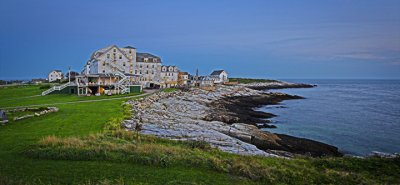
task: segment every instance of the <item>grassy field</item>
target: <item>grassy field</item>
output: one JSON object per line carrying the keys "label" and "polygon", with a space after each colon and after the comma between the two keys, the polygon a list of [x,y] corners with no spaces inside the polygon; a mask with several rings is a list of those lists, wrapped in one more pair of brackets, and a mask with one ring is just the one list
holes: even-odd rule
{"label": "grassy field", "polygon": [[[129,114],[129,107],[122,105],[126,99],[116,99],[116,100],[57,105],[59,112],[10,123],[5,126],[0,126],[0,184],[270,184],[400,184],[400,159],[387,159],[371,158],[367,159],[349,158],[325,158],[315,159],[307,158],[283,159],[239,156],[218,151],[201,142],[180,142],[154,138],[120,130],[118,124],[113,124]],[[0,107],[45,103],[64,102],[106,98],[111,97],[80,97],[65,95],[34,96],[43,91],[37,86],[25,86],[27,87],[0,88]]]}

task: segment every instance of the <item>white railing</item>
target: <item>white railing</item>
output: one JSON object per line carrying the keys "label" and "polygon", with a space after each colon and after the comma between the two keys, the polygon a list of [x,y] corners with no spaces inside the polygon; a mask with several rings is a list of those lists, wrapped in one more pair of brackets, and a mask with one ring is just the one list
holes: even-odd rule
{"label": "white railing", "polygon": [[54,86],[51,88],[43,92],[42,91],[42,96],[49,94],[52,92],[57,90],[58,91],[59,91],[69,86],[75,85],[74,84],[74,82],[69,82],[67,83],[66,83],[60,86]]}

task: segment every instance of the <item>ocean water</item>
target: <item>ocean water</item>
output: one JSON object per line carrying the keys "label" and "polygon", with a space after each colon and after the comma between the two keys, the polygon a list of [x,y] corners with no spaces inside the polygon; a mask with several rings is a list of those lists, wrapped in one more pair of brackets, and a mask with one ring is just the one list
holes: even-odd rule
{"label": "ocean water", "polygon": [[305,97],[306,99],[283,101],[280,105],[266,106],[259,110],[279,115],[271,120],[279,128],[266,130],[276,133],[281,133],[299,137],[307,138],[327,143],[338,147],[340,151],[346,154],[364,156],[369,154],[373,151],[392,153],[400,153],[400,80],[284,80],[290,82],[311,83],[319,86],[314,88],[294,89],[287,89],[271,90]]}

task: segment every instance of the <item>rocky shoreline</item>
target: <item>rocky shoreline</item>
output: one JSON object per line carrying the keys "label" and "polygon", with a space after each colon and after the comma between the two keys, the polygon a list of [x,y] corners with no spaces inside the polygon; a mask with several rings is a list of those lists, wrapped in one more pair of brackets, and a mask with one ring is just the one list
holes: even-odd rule
{"label": "rocky shoreline", "polygon": [[[261,123],[268,123],[267,119],[275,115],[254,110],[258,107],[271,104],[277,104],[281,101],[289,99],[298,99],[302,97],[279,93],[254,90],[259,87],[264,89],[269,88],[275,88],[279,85],[275,82],[269,83],[228,86],[219,86],[215,91],[211,92],[198,89],[191,89],[187,92],[178,91],[170,93],[160,92],[144,98],[126,102],[132,105],[134,113],[132,119],[123,121],[125,126],[129,131],[139,127],[142,134],[150,134],[159,137],[177,140],[199,140],[207,142],[212,146],[224,151],[244,155],[260,155],[264,156],[277,157],[281,156],[288,157],[298,154],[316,157],[321,156],[342,156],[336,147],[315,141],[281,134],[276,134],[260,130],[257,126]],[[289,83],[283,83],[279,86],[285,88]]]}

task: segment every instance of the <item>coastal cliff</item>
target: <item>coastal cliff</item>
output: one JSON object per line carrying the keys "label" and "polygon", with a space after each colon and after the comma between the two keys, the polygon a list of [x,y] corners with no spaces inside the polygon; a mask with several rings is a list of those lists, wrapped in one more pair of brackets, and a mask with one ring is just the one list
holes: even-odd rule
{"label": "coastal cliff", "polygon": [[259,123],[268,123],[267,118],[273,117],[273,114],[257,111],[253,109],[265,105],[276,104],[283,100],[294,99],[300,99],[302,97],[280,93],[265,92],[254,89],[264,89],[267,87],[275,88],[279,87],[287,87],[288,83],[278,85],[278,82],[272,83],[265,83],[230,86],[219,86],[215,91],[211,92],[198,89],[192,89],[187,92],[178,91],[170,93],[160,92],[142,99],[128,102],[132,106],[135,113],[131,119],[124,121],[125,127],[130,130],[134,130],[140,128],[141,133],[153,135],[159,137],[177,140],[199,140],[207,142],[212,146],[227,152],[245,155],[258,155],[275,157],[284,156],[292,156],[296,154],[311,156],[342,156],[336,147],[312,140],[306,139],[263,131],[257,127]]}

